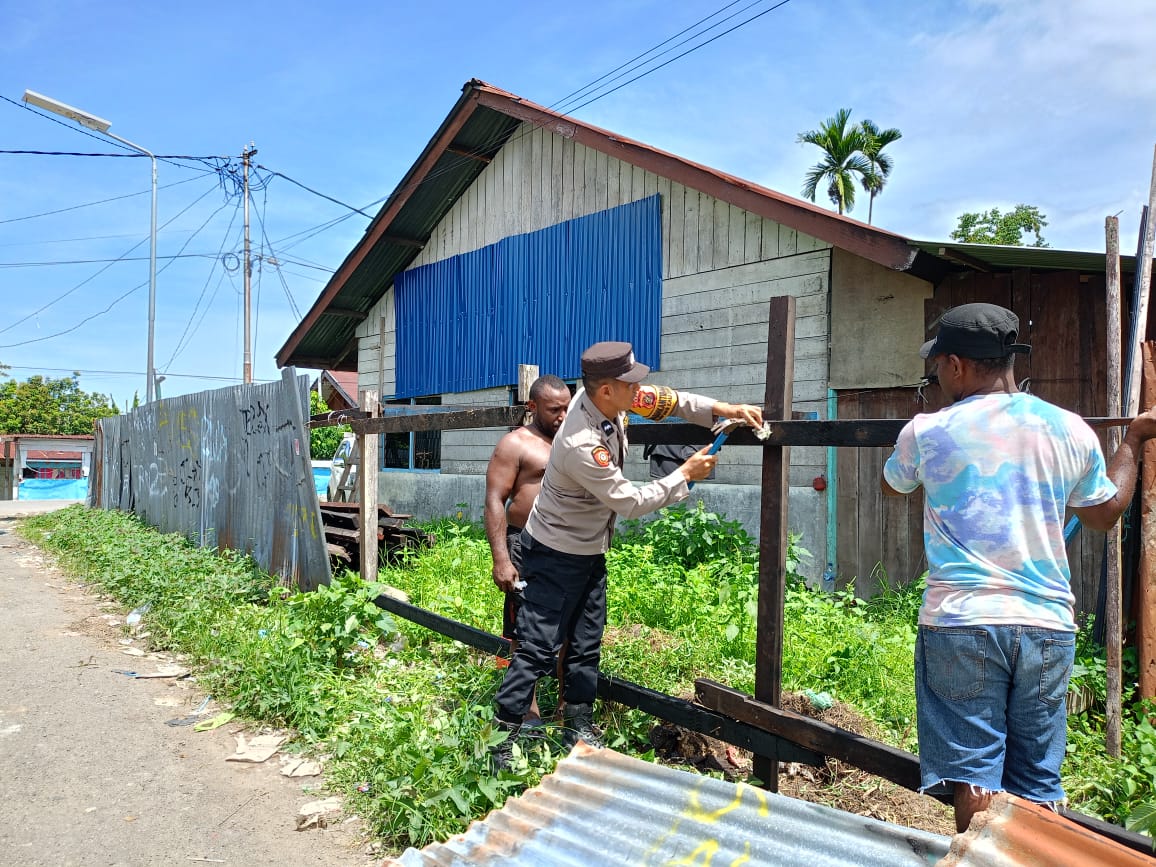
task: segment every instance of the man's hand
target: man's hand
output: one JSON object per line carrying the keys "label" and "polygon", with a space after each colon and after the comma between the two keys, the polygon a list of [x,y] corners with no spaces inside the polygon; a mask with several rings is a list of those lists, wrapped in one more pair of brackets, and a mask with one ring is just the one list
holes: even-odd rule
{"label": "man's hand", "polygon": [[519,574],[517,570],[509,560],[503,563],[495,562],[492,571],[493,579],[498,589],[505,593],[513,592],[515,582],[519,580]]}
{"label": "man's hand", "polygon": [[679,468],[687,482],[700,481],[706,479],[717,465],[717,455],[707,455],[708,446],[691,455]]}
{"label": "man's hand", "polygon": [[740,420],[753,428],[761,428],[763,423],[762,408],[748,404],[732,404],[720,401],[715,404],[713,408],[714,415],[730,419]]}
{"label": "man's hand", "polygon": [[1136,437],[1141,443],[1146,442],[1151,439],[1156,438],[1156,408],[1150,408],[1149,410],[1135,417],[1126,430],[1126,434],[1130,434]]}

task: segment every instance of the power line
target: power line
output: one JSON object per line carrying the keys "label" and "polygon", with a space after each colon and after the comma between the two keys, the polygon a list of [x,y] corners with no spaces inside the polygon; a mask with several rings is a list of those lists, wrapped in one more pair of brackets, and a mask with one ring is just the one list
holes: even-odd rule
{"label": "power line", "polygon": [[[0,262],[0,268],[45,267],[67,265],[113,263],[147,261],[151,258],[149,256],[133,257],[122,256],[114,258],[103,258],[41,261],[9,262]],[[217,254],[207,253],[194,253],[190,254],[173,254],[155,257],[159,259],[208,258],[216,258]]]}
{"label": "power line", "polygon": [[[83,375],[126,376],[140,376],[144,375],[142,371],[94,370],[86,369],[45,367],[25,365],[6,365],[7,369],[18,370],[31,370],[51,372],[63,372]],[[241,377],[230,377],[199,374],[175,373],[165,371],[164,376],[168,377],[218,381],[241,382]],[[263,382],[272,380],[259,380]]]}
{"label": "power line", "polygon": [[256,168],[268,172],[273,176],[282,178],[297,186],[322,198],[339,205],[373,220],[373,215],[345,203],[332,197],[318,191],[282,173],[267,168],[262,165],[257,165]]}
{"label": "power line", "polygon": [[[29,220],[62,213],[143,195],[149,194],[152,190],[149,189],[77,205],[45,212],[24,216],[0,220],[0,224]],[[200,177],[191,177],[174,183],[161,186],[157,189],[167,189],[198,180]]]}
{"label": "power line", "polygon": [[[115,153],[50,151],[19,149],[0,149],[0,154],[15,155],[59,156],[76,157],[96,157],[142,159],[149,159],[148,155],[136,152]],[[228,159],[228,157],[219,157],[214,155],[204,156],[178,155],[156,155],[155,158],[159,160],[185,160],[203,162],[209,160]]]}
{"label": "power line", "polygon": [[[13,348],[43,341],[68,334],[78,329],[84,325],[105,314],[127,297],[150,283],[146,280],[116,298],[107,306],[102,310],[83,319],[74,325],[68,328],[50,335],[48,335],[12,344],[0,345],[0,348]],[[213,217],[228,204],[227,202],[219,208],[196,230],[179,250],[178,254],[184,250],[187,246]],[[207,195],[210,190],[204,194],[187,207],[179,214],[170,219],[166,225],[176,219]],[[60,297],[34,313],[19,321],[23,322],[60,300]],[[161,273],[173,264],[173,259],[169,259],[156,273]],[[9,329],[14,326],[10,326],[0,331],[0,334]],[[69,294],[78,287],[73,287],[75,288],[64,295]],[[111,267],[111,264],[105,267]]]}
{"label": "power line", "polygon": [[556,109],[586,92],[592,92],[592,88],[612,75],[627,67],[650,54],[680,36],[694,29],[732,6],[736,5],[742,0],[733,0],[733,1],[677,33],[655,46],[639,54],[580,88],[561,98],[548,106],[552,110]]}
{"label": "power line", "polygon": [[[118,141],[98,135],[80,126],[61,120],[49,113],[43,112],[25,103],[19,102],[0,94],[0,100],[64,127],[72,131],[89,137],[106,144],[113,144],[127,151],[131,151],[132,149]],[[173,162],[174,158],[158,156],[157,159],[178,167],[195,170],[193,166],[188,166],[178,162]],[[204,158],[197,157],[187,158],[196,161]],[[129,155],[137,156],[135,152]],[[207,171],[215,171],[214,168]],[[181,159],[181,156],[174,159]]]}
{"label": "power line", "polygon": [[695,45],[683,52],[656,66],[647,69],[638,75],[609,90],[603,92],[579,105],[572,107],[569,111],[576,111],[644,77],[653,73],[699,49],[769,13],[778,9],[787,4],[791,0],[779,0],[781,1],[705,41]]}
{"label": "power line", "polygon": [[[70,295],[112,267],[119,260],[113,260],[73,287],[29,314],[5,327],[0,329],[0,335],[32,318]],[[162,225],[161,229],[165,228],[193,207],[215,189],[211,186],[208,190]],[[150,239],[146,237],[132,246],[124,253],[122,258],[127,256]],[[163,270],[171,265],[171,260],[160,269]],[[127,297],[131,292],[121,297]]]}
{"label": "power line", "polygon": [[[180,338],[178,340],[172,354],[163,367],[167,368],[191,342],[199,326],[216,296],[216,292],[220,285],[221,279],[219,279],[200,319],[194,328],[193,321],[197,315],[202,300],[215,272],[218,261],[220,260],[223,268],[222,253],[227,243],[241,205],[238,200],[225,232],[211,268]],[[188,344],[184,341],[188,335]]]}
{"label": "power line", "polygon": [[[267,203],[267,192],[259,210],[254,200],[254,212],[257,217],[257,221],[260,228],[263,241],[263,248],[268,248],[271,256],[275,256],[275,251],[269,242],[265,227],[264,216]],[[300,311],[290,291],[286,280],[279,266],[275,264],[274,266],[291,310],[298,319],[302,318]]]}

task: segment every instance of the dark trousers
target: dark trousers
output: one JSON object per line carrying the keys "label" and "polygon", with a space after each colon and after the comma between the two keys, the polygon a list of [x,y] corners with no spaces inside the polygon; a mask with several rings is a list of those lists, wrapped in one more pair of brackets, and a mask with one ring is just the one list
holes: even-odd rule
{"label": "dark trousers", "polygon": [[565,701],[569,704],[593,703],[596,695],[601,643],[606,617],[606,568],[604,555],[574,555],[558,551],[540,543],[524,532],[521,577],[526,583],[517,612],[517,632],[519,644],[496,696],[498,718],[512,724],[520,723],[530,706],[533,689],[538,679],[552,672],[558,647],[568,644],[562,665]]}

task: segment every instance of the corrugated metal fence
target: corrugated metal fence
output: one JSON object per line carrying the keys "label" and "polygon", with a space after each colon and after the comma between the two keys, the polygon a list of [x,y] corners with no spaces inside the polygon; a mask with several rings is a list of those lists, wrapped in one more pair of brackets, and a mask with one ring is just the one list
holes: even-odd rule
{"label": "corrugated metal fence", "polygon": [[90,506],[134,512],[145,522],[163,532],[179,532],[204,547],[227,548],[250,553],[261,567],[307,590],[330,580],[329,563],[309,456],[308,411],[308,379],[287,368],[280,382],[232,387],[161,400],[98,422],[89,499]]}

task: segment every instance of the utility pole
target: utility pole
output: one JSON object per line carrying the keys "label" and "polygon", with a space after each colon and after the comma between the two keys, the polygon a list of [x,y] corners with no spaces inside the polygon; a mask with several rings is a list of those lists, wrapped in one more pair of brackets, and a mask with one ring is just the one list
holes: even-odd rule
{"label": "utility pole", "polygon": [[251,157],[258,153],[252,141],[248,148],[242,151],[244,210],[244,260],[243,264],[244,276],[243,280],[244,290],[244,335],[243,380],[247,385],[252,382],[252,362],[250,329],[251,307],[251,258],[249,208],[249,170]]}

